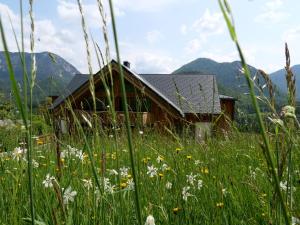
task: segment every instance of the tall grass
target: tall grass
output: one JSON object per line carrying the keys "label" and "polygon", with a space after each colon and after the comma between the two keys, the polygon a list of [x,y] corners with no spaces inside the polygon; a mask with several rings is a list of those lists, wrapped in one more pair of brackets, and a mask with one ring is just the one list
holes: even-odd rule
{"label": "tall grass", "polygon": [[[35,224],[142,224],[147,215],[154,215],[157,224],[266,224],[270,221],[280,225],[283,217],[286,224],[290,224],[291,213],[298,216],[300,207],[292,203],[300,200],[299,192],[293,192],[296,172],[300,169],[297,163],[299,156],[294,150],[299,141],[295,131],[297,122],[293,110],[295,95],[295,79],[290,69],[289,51],[286,47],[286,65],[290,107],[283,109],[283,117],[278,116],[274,108],[273,87],[268,75],[260,71],[266,82],[269,90],[269,97],[264,100],[271,107],[270,119],[272,126],[266,127],[257,99],[254,83],[252,79],[236,34],[231,11],[226,0],[218,0],[232,39],[238,50],[259,124],[263,143],[257,142],[258,136],[254,134],[242,134],[235,130],[224,139],[216,137],[200,144],[190,137],[190,124],[186,124],[182,133],[178,135],[172,127],[165,128],[165,134],[138,125],[138,131],[132,131],[126,94],[124,73],[118,43],[117,27],[114,14],[113,1],[109,0],[109,7],[113,32],[114,45],[116,52],[125,120],[124,124],[118,124],[114,92],[113,69],[109,63],[111,58],[107,25],[102,0],[97,0],[98,8],[101,18],[105,49],[104,56],[98,44],[89,36],[82,3],[77,0],[86,51],[89,74],[89,91],[92,97],[92,113],[78,112],[73,107],[74,102],[72,98],[65,102],[60,115],[54,115],[51,123],[56,135],[55,140],[40,144],[33,141],[34,136],[32,99],[36,75],[34,44],[33,0],[29,0],[30,6],[29,14],[31,23],[30,48],[32,54],[30,78],[27,74],[24,50],[23,11],[22,1],[20,0],[21,20],[21,49],[14,31],[24,70],[23,94],[18,87],[8,49],[3,26],[0,19],[0,30],[13,92],[24,123],[27,148],[27,178],[23,178],[24,168],[23,155],[18,155],[15,150],[5,153],[0,152],[0,196],[4,199],[0,203],[0,224],[21,224],[27,222]],[[112,127],[101,126],[101,117],[97,113],[97,104],[96,87],[101,84],[104,86]],[[0,129],[1,136],[9,140],[9,148],[23,138],[24,133],[13,133]],[[73,130],[63,135],[57,124],[62,118],[68,118]],[[95,76],[92,67],[90,40],[92,41],[100,72]],[[286,191],[281,191],[283,178],[287,179]],[[29,195],[19,188],[27,184]],[[137,93],[137,105],[141,106],[142,102]],[[177,90],[179,101],[183,98]],[[12,209],[7,208],[7,204],[14,205]],[[56,147],[62,151],[53,151]],[[69,199],[66,204],[66,194]],[[259,147],[264,151],[258,152]],[[266,183],[267,178],[272,182]]]}

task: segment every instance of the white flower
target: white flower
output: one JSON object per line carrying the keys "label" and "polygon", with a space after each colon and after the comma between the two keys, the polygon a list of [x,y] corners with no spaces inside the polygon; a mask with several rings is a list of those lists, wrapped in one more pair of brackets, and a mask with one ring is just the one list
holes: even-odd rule
{"label": "white flower", "polygon": [[163,157],[159,155],[156,160],[158,164],[159,163],[163,161]]}
{"label": "white flower", "polygon": [[112,170],[107,170],[109,171],[109,175],[118,175],[118,172],[114,169],[110,169]]}
{"label": "white flower", "polygon": [[[280,187],[283,191],[287,191],[288,187],[287,185],[287,181],[281,181],[280,183]],[[296,190],[296,188],[292,186],[293,187],[289,187],[289,191],[292,190],[292,192]]]}
{"label": "white flower", "polygon": [[69,202],[73,202],[74,201],[74,197],[78,194],[77,193],[76,191],[72,191],[71,187],[70,186],[64,191],[63,196],[63,202],[66,206]]}
{"label": "white flower", "polygon": [[139,134],[142,135],[145,133],[143,131],[139,131]]}
{"label": "white flower", "polygon": [[35,160],[33,158],[32,163],[32,164],[34,168],[38,168],[39,167],[39,163]]}
{"label": "white flower", "polygon": [[196,180],[197,175],[193,175],[193,173],[189,174],[191,175],[186,175],[187,179],[187,183],[190,183],[188,184],[194,185],[194,183]]}
{"label": "white flower", "polygon": [[167,182],[166,184],[166,188],[169,189],[173,188],[172,187],[172,183],[171,182]]}
{"label": "white flower", "polygon": [[300,219],[296,218],[297,217],[292,217],[292,225],[296,225],[300,224]]}
{"label": "white flower", "polygon": [[189,196],[193,196],[188,192],[190,189],[190,187],[188,186],[184,187],[183,187],[182,193],[183,199],[185,201],[187,201],[187,199]]}
{"label": "white flower", "polygon": [[201,163],[200,160],[195,160],[194,164],[197,166],[198,165]]}
{"label": "white flower", "polygon": [[168,169],[168,165],[164,163],[161,167],[161,170],[164,171]]}
{"label": "white flower", "polygon": [[222,190],[222,194],[225,195],[227,195],[227,191],[224,187]]}
{"label": "white flower", "polygon": [[92,180],[90,179],[82,179],[83,183],[83,186],[89,190],[89,189],[93,187]]}
{"label": "white flower", "polygon": [[46,179],[42,182],[45,187],[45,188],[49,188],[53,187],[53,185],[52,181],[55,181],[56,180],[54,176],[50,176],[50,174],[47,174],[46,177]]}
{"label": "white flower", "polygon": [[82,161],[83,161],[84,157],[84,155],[82,151],[83,150],[78,150],[76,154],[76,157]]}
{"label": "white flower", "polygon": [[104,178],[104,191],[111,194],[114,193],[115,185],[112,185],[110,182],[109,178]]}
{"label": "white flower", "polygon": [[12,158],[15,160],[20,161],[20,159],[22,159],[26,153],[27,151],[27,149],[26,148],[16,147],[11,154],[12,154]]}
{"label": "white flower", "polygon": [[135,186],[133,179],[129,179],[127,182],[128,186],[127,187],[128,190],[133,190],[134,188],[134,184]]}
{"label": "white flower", "polygon": [[147,172],[147,173],[151,178],[157,175],[157,170],[159,169],[155,168],[152,164],[151,166],[147,166],[148,171]]}
{"label": "white flower", "polygon": [[155,220],[153,216],[151,215],[149,215],[146,219],[145,225],[155,225]]}
{"label": "white flower", "polygon": [[280,184],[280,188],[285,191],[287,190],[287,181],[283,182],[285,181],[281,181]]}
{"label": "white flower", "polygon": [[203,186],[203,181],[202,180],[198,180],[198,182],[197,187],[199,191]]}
{"label": "white flower", "polygon": [[123,167],[121,168],[120,169],[120,173],[121,177],[127,177],[128,175],[129,168]]}

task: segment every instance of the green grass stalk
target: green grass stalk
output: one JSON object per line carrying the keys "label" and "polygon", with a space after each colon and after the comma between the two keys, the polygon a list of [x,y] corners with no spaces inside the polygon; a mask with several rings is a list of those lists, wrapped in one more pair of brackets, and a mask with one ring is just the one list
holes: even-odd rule
{"label": "green grass stalk", "polygon": [[120,79],[121,83],[121,88],[123,101],[123,105],[125,116],[126,127],[127,135],[128,146],[130,154],[131,169],[132,169],[134,185],[135,195],[135,203],[137,215],[137,218],[140,225],[142,225],[142,220],[140,207],[139,198],[139,185],[136,171],[134,159],[134,155],[132,141],[132,136],[131,132],[129,114],[127,106],[126,92],[125,87],[124,75],[121,63],[120,54],[118,43],[118,39],[116,27],[116,23],[115,21],[113,4],[112,0],[109,0],[109,4],[113,31],[115,48],[117,57],[117,61],[119,66]]}
{"label": "green grass stalk", "polygon": [[240,57],[242,66],[244,70],[244,74],[250,91],[251,100],[255,110],[259,124],[261,133],[263,140],[264,144],[266,161],[270,167],[270,171],[274,180],[274,187],[279,197],[279,200],[281,204],[286,225],[290,225],[290,221],[288,213],[280,188],[279,180],[277,175],[271,154],[271,148],[263,121],[260,109],[255,94],[254,86],[251,77],[250,71],[247,64],[242,50],[238,41],[234,26],[232,14],[229,5],[226,0],[219,0],[219,5],[223,14],[225,20],[232,39],[235,44]]}

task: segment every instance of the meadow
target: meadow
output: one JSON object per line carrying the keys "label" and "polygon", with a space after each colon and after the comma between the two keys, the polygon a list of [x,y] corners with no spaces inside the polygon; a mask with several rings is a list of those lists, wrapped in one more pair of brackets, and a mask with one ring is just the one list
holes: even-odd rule
{"label": "meadow", "polygon": [[[6,225],[25,224],[41,225],[50,224],[143,224],[147,225],[164,224],[299,224],[300,211],[299,170],[299,123],[295,114],[295,77],[290,68],[289,50],[286,45],[286,64],[288,93],[287,105],[278,111],[275,107],[273,87],[268,74],[262,73],[265,84],[256,86],[257,76],[252,78],[236,34],[231,9],[226,0],[218,1],[232,39],[240,56],[243,74],[245,75],[256,116],[259,132],[241,133],[233,126],[232,131],[224,135],[212,137],[201,143],[197,143],[189,131],[176,133],[171,127],[161,132],[146,128],[131,130],[126,99],[126,93],[120,55],[112,1],[109,0],[109,9],[116,56],[119,67],[125,119],[125,124],[113,124],[108,131],[103,132],[96,120],[83,117],[88,126],[87,130],[82,127],[69,102],[66,107],[71,112],[76,128],[72,134],[58,135],[47,113],[42,115],[41,121],[47,128],[43,134],[52,134],[48,140],[38,137],[42,133],[34,128],[36,112],[33,108],[33,101],[36,72],[35,57],[32,53],[31,71],[27,71],[24,60],[24,37],[22,32],[21,42],[15,37],[24,69],[24,77],[21,89],[16,80],[6,41],[6,36],[0,18],[0,32],[11,83],[11,89],[14,99],[14,108],[18,109],[18,116],[23,122],[14,127],[0,127],[0,224]],[[95,108],[96,103],[91,58],[91,44],[80,0],[77,0],[78,7],[81,17],[83,35],[85,40],[88,66],[90,77],[90,89]],[[104,39],[107,43],[103,55],[96,43],[92,42],[99,64],[99,68],[110,61],[110,51],[107,33],[107,23],[102,1],[97,0],[102,21]],[[29,15],[31,24],[30,43],[31,54],[35,49],[35,36],[33,10],[33,1],[29,0]],[[113,97],[106,85],[107,96],[111,117],[115,117]],[[259,101],[268,106],[270,111],[261,113]],[[20,0],[21,29],[23,33],[23,20],[22,1]]]}
{"label": "meadow", "polygon": [[[272,221],[273,214],[271,205],[273,196],[272,186],[269,181],[270,177],[265,173],[267,166],[259,149],[259,137],[255,134],[234,133],[226,137],[214,138],[204,143],[196,143],[193,139],[186,137],[175,139],[169,135],[160,135],[152,131],[134,132],[134,145],[135,161],[138,177],[140,202],[143,218],[149,215],[153,215],[155,219],[155,224],[267,224]],[[134,202],[134,186],[125,134],[120,133],[116,139],[110,136],[101,138],[101,144],[95,147],[93,155],[98,175],[101,181],[101,189],[99,190],[92,175],[90,160],[84,150],[85,143],[75,141],[83,138],[65,137],[62,144],[62,169],[58,172],[56,160],[56,142],[44,143],[36,138],[33,151],[33,185],[35,204],[36,224],[137,224]],[[26,153],[21,143],[22,137],[6,131],[7,136],[2,138],[11,139],[9,151],[0,155],[0,194],[1,198],[0,207],[0,224],[23,224],[30,219],[28,191]],[[295,179],[293,185],[295,208],[295,213],[299,213],[299,168],[299,164],[295,164]],[[284,180],[280,183],[284,192],[284,187]],[[6,132],[2,130],[2,135]]]}

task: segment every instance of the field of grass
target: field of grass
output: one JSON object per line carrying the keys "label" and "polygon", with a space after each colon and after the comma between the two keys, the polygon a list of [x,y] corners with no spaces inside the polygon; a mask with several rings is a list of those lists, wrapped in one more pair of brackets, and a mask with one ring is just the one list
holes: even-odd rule
{"label": "field of grass", "polygon": [[[215,138],[205,143],[199,144],[189,138],[182,137],[176,141],[169,135],[160,135],[150,131],[134,133],[134,151],[139,189],[140,202],[143,220],[149,215],[153,215],[155,219],[155,224],[268,224],[272,219],[271,205],[273,196],[272,186],[267,173],[267,167],[261,154],[258,135],[237,133],[225,138]],[[101,137],[101,143],[92,150],[98,175],[101,179],[101,189],[99,190],[92,175],[90,161],[84,149],[84,142],[76,141],[83,138],[65,137],[61,148],[63,152],[61,161],[62,165],[62,170],[60,175],[56,165],[56,147],[55,142],[44,143],[36,140],[33,151],[33,177],[34,203],[38,224],[137,224],[134,203],[132,173],[130,168],[128,148],[123,134],[119,134],[116,143],[113,137]],[[28,191],[27,165],[24,149],[21,144],[21,149],[9,149],[9,153],[0,153],[0,224],[25,224],[26,218],[30,219]],[[295,163],[296,177],[293,187],[293,199],[295,203],[294,214],[299,215],[300,211],[299,203],[300,198],[299,183],[299,163]],[[19,147],[20,140],[16,135],[8,134],[7,139],[11,139],[10,146]],[[281,187],[284,189],[284,180]]]}
{"label": "field of grass", "polygon": [[[215,137],[202,143],[196,143],[192,135],[167,132],[160,133],[155,130],[131,130],[126,99],[124,76],[121,64],[112,0],[108,0],[114,45],[119,66],[125,121],[121,129],[111,129],[109,135],[101,131],[96,120],[83,117],[91,132],[85,132],[74,112],[70,102],[66,101],[66,108],[72,115],[76,131],[69,136],[52,135],[52,139],[46,140],[33,136],[42,132],[47,126],[40,114],[36,122],[33,106],[33,100],[36,75],[36,65],[34,53],[31,60],[31,71],[26,70],[24,59],[23,4],[20,0],[21,42],[15,37],[24,69],[23,90],[16,81],[2,22],[0,17],[0,32],[10,78],[15,104],[13,108],[18,109],[17,119],[22,119],[22,126],[0,127],[0,225],[35,224],[39,225],[108,224],[138,224],[153,225],[164,224],[286,224],[300,224],[300,196],[299,131],[300,125],[295,115],[295,77],[290,68],[290,58],[287,44],[285,50],[288,93],[287,106],[283,107],[280,113],[276,112],[272,82],[266,73],[261,73],[265,82],[261,88],[255,84],[256,76],[252,78],[236,34],[231,10],[227,0],[218,1],[230,34],[239,54],[242,66],[241,71],[245,75],[256,116],[258,133],[241,133],[236,130],[225,137]],[[81,24],[86,47],[87,61],[90,77],[90,90],[96,112],[95,87],[91,62],[90,41],[81,2],[77,0],[78,8],[81,15]],[[97,0],[98,9],[102,19],[102,26],[105,43],[105,60],[96,43],[93,43],[100,68],[110,60],[106,18],[101,0]],[[29,0],[29,14],[31,26],[30,39],[30,48],[32,54],[35,50],[35,36],[33,10],[33,0]],[[106,90],[111,115],[115,120],[114,103],[114,96],[103,78],[103,83]],[[257,99],[264,102],[270,110],[262,115]],[[269,96],[256,96],[255,87],[264,95],[264,88],[268,88]],[[54,129],[50,126],[47,130],[52,134]]]}

